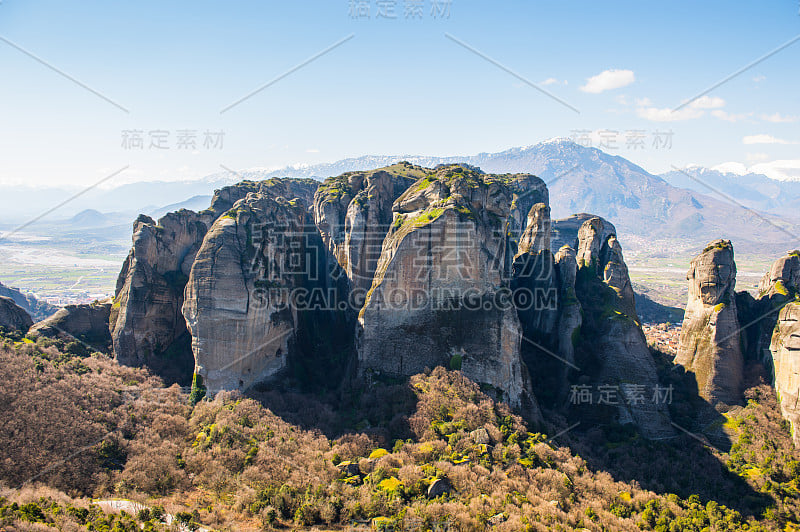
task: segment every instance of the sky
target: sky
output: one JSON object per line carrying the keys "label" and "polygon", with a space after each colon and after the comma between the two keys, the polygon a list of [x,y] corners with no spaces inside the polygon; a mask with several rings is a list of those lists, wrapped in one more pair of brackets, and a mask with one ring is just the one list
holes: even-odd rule
{"label": "sky", "polygon": [[420,0],[347,0],[136,2],[1,0],[0,9],[0,184],[82,186],[103,181],[104,186],[143,180],[187,180],[228,169],[275,168],[291,164],[326,162],[364,155],[467,155],[529,145],[554,137],[568,137],[630,159],[655,174],[692,164],[737,170],[754,169],[777,178],[800,174],[800,7],[797,0],[757,2],[702,1],[640,2]]}

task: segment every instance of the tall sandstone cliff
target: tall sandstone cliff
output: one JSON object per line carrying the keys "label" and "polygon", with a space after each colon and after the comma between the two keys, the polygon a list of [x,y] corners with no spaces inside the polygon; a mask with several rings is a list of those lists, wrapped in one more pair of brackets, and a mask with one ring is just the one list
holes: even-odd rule
{"label": "tall sandstone cliff", "polygon": [[759,296],[756,307],[760,319],[757,323],[754,357],[763,361],[764,345],[768,345],[768,354],[767,367],[772,369],[773,382],[777,392],[783,416],[791,423],[795,445],[800,445],[800,430],[797,425],[800,420],[800,325],[798,321],[800,317],[800,252],[794,250],[774,262],[759,284]]}
{"label": "tall sandstone cliff", "polygon": [[770,350],[773,359],[775,386],[778,396],[782,415],[791,423],[793,437],[796,447],[800,442],[800,396],[800,303],[792,302],[787,304],[780,310],[777,322],[772,338]]}
{"label": "tall sandstone cliff", "polygon": [[201,246],[208,230],[216,219],[228,212],[236,202],[251,194],[260,194],[272,197],[302,198],[310,202],[318,184],[311,180],[272,179],[262,182],[247,181],[215,191],[210,208],[199,213],[186,210],[169,213],[156,222],[143,214],[134,222],[132,247],[119,276],[109,319],[109,327],[115,358],[122,364],[134,366],[147,366],[169,381],[189,384],[195,364],[191,348],[191,340],[182,311],[184,292],[195,257]]}
{"label": "tall sandstone cliff", "polygon": [[612,420],[620,424],[634,423],[644,436],[653,439],[670,438],[676,434],[672,427],[667,405],[656,393],[659,385],[656,368],[636,314],[634,296],[628,272],[614,226],[599,216],[584,221],[578,230],[576,259],[578,264],[575,283],[575,292],[583,317],[576,342],[579,352],[576,360],[581,372],[596,385],[596,392],[602,387],[620,391],[612,405]]}
{"label": "tall sandstone cliff", "polygon": [[506,230],[512,198],[506,179],[482,174],[469,168],[455,166],[441,168],[413,185],[394,204],[394,223],[384,242],[372,287],[359,317],[358,362],[360,374],[371,372],[393,376],[406,376],[440,365],[458,368],[514,406],[528,411],[530,417],[539,418],[538,406],[531,392],[527,371],[520,357],[521,330],[515,309],[509,300],[503,306],[499,296],[508,283],[504,276],[506,269]]}
{"label": "tall sandstone cliff", "polygon": [[252,193],[236,203],[233,209],[215,221],[202,243],[189,274],[183,313],[191,335],[197,372],[210,392],[248,388],[285,368],[296,328],[296,316],[286,299],[286,291],[295,287],[294,268],[289,262],[293,246],[303,245],[303,231],[305,207],[301,202],[291,203]]}
{"label": "tall sandstone cliff", "polygon": [[683,366],[695,375],[699,394],[713,405],[725,408],[742,402],[743,357],[735,293],[736,270],[733,248],[729,240],[716,240],[708,245],[691,263],[687,276],[689,291],[687,305],[681,331],[679,349],[674,362]]}
{"label": "tall sandstone cliff", "polygon": [[185,322],[181,313],[184,289],[193,262],[207,229],[207,217],[187,210],[164,215],[157,223],[143,214],[133,224],[133,245],[120,273],[109,319],[109,325],[115,358],[121,364],[133,366],[147,366],[169,380],[185,384],[191,376],[193,363],[188,348],[189,340]]}

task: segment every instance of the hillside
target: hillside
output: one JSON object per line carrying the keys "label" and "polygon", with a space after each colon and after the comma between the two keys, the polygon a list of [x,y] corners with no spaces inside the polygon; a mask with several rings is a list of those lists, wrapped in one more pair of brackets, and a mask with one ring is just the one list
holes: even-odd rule
{"label": "hillside", "polygon": [[[1,415],[16,421],[0,434],[5,459],[0,466],[0,524],[7,529],[28,529],[40,522],[62,529],[93,530],[116,526],[115,530],[166,530],[158,518],[165,510],[192,526],[218,530],[321,529],[367,526],[380,530],[485,530],[610,530],[791,530],[798,518],[797,484],[800,480],[799,456],[776,409],[774,392],[756,379],[749,384],[748,404],[724,423],[732,444],[717,449],[686,436],[671,443],[644,442],[619,427],[550,425],[534,432],[502,405],[493,402],[459,372],[440,370],[414,376],[408,384],[386,384],[344,405],[332,397],[265,390],[248,397],[228,393],[192,406],[178,388],[164,389],[143,371],[120,367],[97,354],[88,358],[59,353],[54,346],[7,342],[1,353],[4,385]],[[138,501],[155,510],[117,518],[90,504],[87,496]],[[691,408],[691,398],[678,386],[672,408],[676,413]]]}

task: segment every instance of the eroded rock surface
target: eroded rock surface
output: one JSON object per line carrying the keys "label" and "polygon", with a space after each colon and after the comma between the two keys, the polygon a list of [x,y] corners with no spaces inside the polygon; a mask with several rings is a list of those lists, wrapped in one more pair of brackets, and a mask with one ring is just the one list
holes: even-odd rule
{"label": "eroded rock surface", "polygon": [[169,380],[186,384],[191,377],[193,366],[185,321],[181,313],[184,290],[195,255],[199,249],[206,232],[207,216],[186,210],[181,210],[164,216],[157,222],[142,214],[133,224],[133,245],[120,273],[109,320],[109,326],[115,357],[122,365],[147,366]]}
{"label": "eroded rock surface", "polygon": [[414,185],[394,203],[395,220],[384,244],[370,293],[359,317],[358,363],[360,374],[373,373],[392,376],[408,376],[439,365],[457,368],[516,407],[526,409],[538,418],[538,406],[530,392],[527,371],[520,357],[521,328],[513,304],[498,302],[502,288],[509,289],[503,273],[506,269],[506,231],[512,198],[507,178],[482,174],[472,169],[456,166],[442,168]]}
{"label": "eroded rock surface", "polygon": [[584,222],[578,232],[578,243],[575,293],[583,311],[583,317],[579,337],[574,343],[579,344],[580,356],[576,356],[576,362],[596,386],[614,390],[617,401],[609,402],[614,412],[613,420],[621,424],[634,423],[645,437],[653,439],[668,438],[674,435],[666,403],[658,399],[655,393],[659,385],[655,364],[637,318],[630,281],[614,226],[602,218],[594,217]]}
{"label": "eroded rock surface", "polygon": [[687,276],[689,292],[686,310],[681,331],[679,347],[675,362],[695,374],[699,394],[713,405],[718,405],[722,408],[740,403],[742,399],[743,355],[741,350],[740,333],[735,294],[736,269],[733,248],[729,240],[716,240],[708,245],[703,252],[692,260]]}
{"label": "eroded rock surface", "polygon": [[798,422],[800,422],[800,303],[792,302],[785,305],[780,311],[776,326],[772,337],[771,350],[775,372],[775,380],[774,384],[778,395],[782,415],[791,423],[794,442],[796,446],[800,444],[800,431],[798,431]]}
{"label": "eroded rock surface", "polygon": [[278,373],[286,367],[297,324],[296,317],[286,297],[287,292],[296,286],[294,277],[304,267],[289,261],[303,244],[305,205],[301,202],[290,203],[252,192],[225,215],[217,219],[205,237],[190,270],[183,312],[190,333],[197,372],[210,393],[226,390],[243,390]]}
{"label": "eroded rock surface", "polygon": [[426,169],[406,163],[399,163],[387,168],[364,172],[352,172],[328,179],[317,190],[313,205],[315,223],[327,248],[347,276],[353,289],[361,292],[362,297],[369,290],[381,252],[382,245],[393,219],[392,204],[410,185],[431,171]]}

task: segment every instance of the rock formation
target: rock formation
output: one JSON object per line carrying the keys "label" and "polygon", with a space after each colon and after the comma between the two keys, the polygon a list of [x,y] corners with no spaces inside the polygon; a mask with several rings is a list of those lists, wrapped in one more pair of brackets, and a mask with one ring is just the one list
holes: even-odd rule
{"label": "rock formation", "polygon": [[189,338],[181,311],[184,290],[194,258],[206,233],[206,217],[188,210],[183,210],[163,216],[158,223],[142,214],[133,224],[133,245],[119,276],[109,323],[115,357],[121,364],[136,366],[146,365],[169,380],[186,384],[192,373],[193,363],[189,349]]}
{"label": "rock formation", "polygon": [[295,246],[302,246],[306,206],[300,201],[292,203],[251,192],[245,199],[239,200],[229,212],[216,220],[203,241],[190,270],[183,313],[191,335],[196,368],[209,392],[248,388],[285,368],[296,326],[296,317],[286,299],[290,290],[296,287],[293,277],[303,265],[291,265],[289,259],[304,256],[301,248],[299,255],[294,255]]}
{"label": "rock formation", "polygon": [[33,325],[27,335],[33,337],[39,335],[52,338],[58,338],[67,342],[78,341],[100,352],[107,353],[111,351],[112,342],[109,327],[109,319],[112,303],[107,300],[90,304],[68,305],[58,311],[52,316]]}
{"label": "rock formation", "polygon": [[115,358],[122,364],[138,366],[146,365],[166,379],[186,384],[190,381],[194,365],[190,337],[182,311],[184,292],[195,257],[202,244],[208,228],[218,219],[230,211],[236,203],[251,194],[286,201],[298,198],[306,202],[311,201],[319,183],[309,179],[275,179],[260,182],[246,181],[215,191],[210,208],[199,213],[183,210],[165,215],[157,223],[143,214],[135,221],[133,231],[133,245],[118,279],[109,325]]}
{"label": "rock formation", "polygon": [[614,226],[602,218],[594,217],[584,222],[578,232],[577,269],[575,291],[583,313],[583,318],[577,343],[580,351],[575,363],[597,387],[598,392],[602,386],[615,391],[616,400],[609,404],[613,413],[613,420],[621,424],[634,423],[645,437],[652,439],[668,438],[674,435],[666,403],[657,399],[655,392],[659,385],[655,365],[636,315],[635,304],[628,274]]}
{"label": "rock formation", "polygon": [[[157,222],[142,215],[134,225],[133,247],[120,274],[109,325],[115,356],[123,363],[149,366],[164,376],[166,368],[180,369],[174,380],[187,383],[194,367],[194,383],[213,394],[221,390],[244,390],[277,377],[294,384],[335,387],[350,375],[365,380],[406,377],[440,365],[460,370],[531,419],[539,420],[538,389],[554,409],[564,406],[572,377],[607,385],[635,384],[650,391],[657,385],[654,366],[637,320],[632,288],[613,224],[584,214],[551,225],[547,187],[542,180],[529,174],[489,175],[463,164],[431,169],[400,163],[378,170],[348,173],[319,184],[309,180],[275,179],[262,182],[247,181],[216,191],[209,210],[172,212]],[[623,389],[623,402],[614,409],[611,421],[636,424],[647,438],[671,436],[665,405],[642,404]],[[363,291],[364,302],[350,296]]]}
{"label": "rock formation", "polygon": [[370,287],[381,252],[381,246],[393,219],[392,204],[412,183],[426,175],[426,169],[406,163],[399,163],[386,168],[364,172],[352,172],[327,179],[316,192],[313,204],[314,220],[324,243],[349,280],[353,289],[359,292],[362,299]]}
{"label": "rock formation", "polygon": [[764,365],[771,373],[772,381],[777,393],[782,415],[791,423],[795,444],[800,446],[800,437],[797,424],[800,419],[800,326],[797,321],[800,316],[800,251],[794,250],[775,261],[759,283],[759,291],[757,300],[740,293],[737,301],[747,301],[740,312],[743,316],[739,319],[747,325],[746,332],[749,358]]}
{"label": "rock formation", "polygon": [[31,326],[33,322],[29,314],[21,307],[14,302],[10,297],[0,296],[0,327],[8,332],[14,331],[19,332],[26,332]]}
{"label": "rock formation", "polygon": [[516,407],[527,409],[532,417],[539,417],[538,407],[530,392],[527,371],[520,357],[521,330],[516,311],[509,301],[502,302],[502,289],[509,287],[503,276],[506,258],[506,230],[512,197],[506,178],[485,175],[467,167],[442,167],[410,188],[394,202],[394,223],[384,242],[374,281],[359,317],[358,362],[360,374],[375,373],[390,376],[408,376],[439,365],[459,369]]}
{"label": "rock formation", "polygon": [[[213,224],[206,235],[191,267],[182,311],[190,332],[196,371],[209,393],[234,389],[244,390],[290,369],[307,380],[320,373],[332,381],[340,376],[348,361],[340,359],[348,350],[342,347],[343,338],[352,346],[352,330],[343,319],[342,304],[346,303],[346,294],[328,275],[327,255],[302,198],[287,200],[284,193],[272,186],[251,191]],[[287,182],[292,180],[283,180],[283,186],[293,190]]]}
{"label": "rock formation", "polygon": [[534,206],[539,205],[545,206],[547,210],[547,229],[541,228],[541,236],[547,235],[548,241],[550,232],[549,223],[549,192],[543,180],[531,174],[515,174],[506,177],[507,183],[512,196],[512,200],[510,208],[510,214],[507,224],[507,233],[509,237],[508,253],[510,257],[514,257],[520,253],[519,246],[524,231],[530,224],[529,217]]}
{"label": "rock formation", "polygon": [[774,384],[777,392],[782,415],[791,423],[793,437],[796,447],[800,442],[800,432],[797,427],[800,420],[800,303],[790,302],[780,310],[779,315],[772,339],[770,348],[773,360],[774,372]]}
{"label": "rock formation", "polygon": [[713,405],[717,405],[721,408],[740,403],[742,399],[743,355],[741,351],[739,323],[737,313],[735,291],[736,270],[733,248],[729,240],[716,240],[708,245],[691,263],[687,276],[689,283],[689,294],[680,337],[680,343],[675,362],[695,374],[699,394]]}

